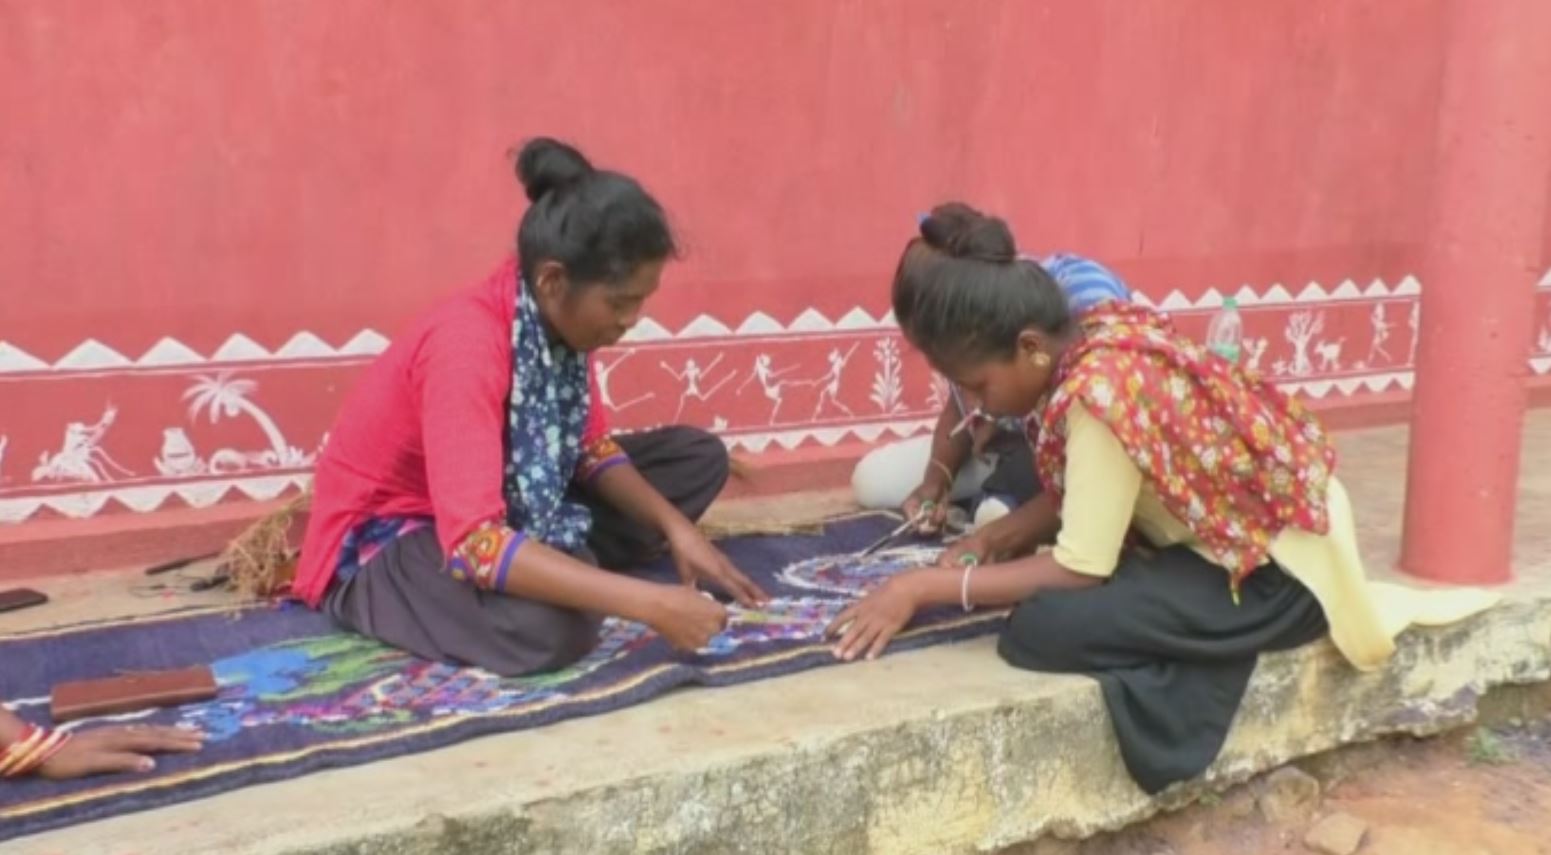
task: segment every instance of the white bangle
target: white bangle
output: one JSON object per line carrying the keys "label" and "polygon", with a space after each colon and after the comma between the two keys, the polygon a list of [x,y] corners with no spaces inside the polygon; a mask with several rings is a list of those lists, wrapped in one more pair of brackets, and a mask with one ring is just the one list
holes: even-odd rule
{"label": "white bangle", "polygon": [[974,607],[969,600],[969,586],[971,574],[979,562],[971,561],[965,564],[965,568],[961,580],[961,605],[964,612],[971,612]]}

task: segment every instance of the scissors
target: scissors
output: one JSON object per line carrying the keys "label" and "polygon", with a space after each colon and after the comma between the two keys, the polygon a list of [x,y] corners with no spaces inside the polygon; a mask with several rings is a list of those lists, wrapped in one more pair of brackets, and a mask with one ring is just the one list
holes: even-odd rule
{"label": "scissors", "polygon": [[916,529],[922,521],[924,521],[934,508],[933,502],[923,502],[917,512],[897,527],[858,553],[858,557],[868,557],[894,542],[902,536]]}

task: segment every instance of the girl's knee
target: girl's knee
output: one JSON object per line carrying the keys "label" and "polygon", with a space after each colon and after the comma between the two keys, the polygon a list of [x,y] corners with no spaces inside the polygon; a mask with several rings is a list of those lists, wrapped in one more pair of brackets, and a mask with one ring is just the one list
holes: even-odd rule
{"label": "girl's knee", "polygon": [[998,640],[998,654],[1011,665],[1029,670],[1064,672],[1082,670],[1079,655],[1087,629],[1077,611],[1061,601],[1069,598],[1058,594],[1036,594],[1013,608]]}
{"label": "girl's knee", "polygon": [[687,456],[694,461],[693,471],[698,473],[709,491],[719,492],[729,478],[731,467],[730,455],[724,442],[712,433],[693,427],[682,426],[677,429],[682,431]]}
{"label": "girl's knee", "polygon": [[1012,509],[1007,500],[999,496],[987,496],[977,505],[972,523],[974,528],[978,529],[1006,516],[1010,513]]}
{"label": "girl's knee", "polygon": [[513,599],[486,610],[484,629],[490,640],[473,642],[475,649],[460,658],[505,677],[511,677],[556,670],[573,664],[593,649],[597,643],[600,620],[595,616],[565,607],[528,600]]}
{"label": "girl's knee", "polygon": [[571,666],[593,650],[598,641],[599,621],[591,616],[578,612],[570,612],[565,620],[555,622],[553,635],[543,647],[542,660],[530,672],[552,671]]}

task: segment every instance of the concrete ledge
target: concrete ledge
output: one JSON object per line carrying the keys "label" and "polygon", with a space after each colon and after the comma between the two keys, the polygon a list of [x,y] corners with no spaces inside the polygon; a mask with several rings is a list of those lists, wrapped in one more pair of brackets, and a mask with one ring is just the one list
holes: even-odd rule
{"label": "concrete ledge", "polygon": [[999,662],[990,638],[726,689],[687,691],[613,714],[465,743],[445,750],[308,777],[17,841],[14,852],[269,852],[365,855],[440,853],[939,853],[990,852],[1045,836],[1080,837],[1125,825],[1296,758],[1393,733],[1430,734],[1471,722],[1490,688],[1551,680],[1551,597],[1524,597],[1454,627],[1409,632],[1388,668],[1366,675],[1347,666],[1328,643],[1264,658],[1222,757],[1205,778],[1149,800],[1125,774],[1094,682],[1017,672]]}

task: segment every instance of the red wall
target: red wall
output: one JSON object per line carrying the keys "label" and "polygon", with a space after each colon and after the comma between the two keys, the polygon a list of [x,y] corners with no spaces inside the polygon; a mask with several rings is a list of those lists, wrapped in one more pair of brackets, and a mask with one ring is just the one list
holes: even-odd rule
{"label": "red wall", "polygon": [[[1107,261],[1154,300],[1247,288],[1249,333],[1268,339],[1264,362],[1325,395],[1401,383],[1410,344],[1408,285],[1424,223],[1440,67],[1440,2],[1365,0],[943,2],[848,0],[590,2],[195,0],[0,0],[0,437],[0,518],[95,511],[213,501],[235,476],[156,467],[168,429],[182,431],[207,467],[217,448],[239,452],[253,496],[277,488],[320,442],[341,391],[365,357],[335,352],[364,329],[390,334],[421,306],[489,269],[510,244],[522,199],[503,152],[534,133],[572,138],[600,163],[639,175],[671,209],[691,249],[648,312],[668,334],[707,314],[732,331],[758,311],[775,323],[760,336],[710,332],[640,346],[614,377],[615,397],[653,396],[616,414],[627,425],[672,418],[682,390],[661,364],[712,363],[705,386],[732,380],[681,413],[758,449],[900,430],[930,410],[931,380],[912,358],[889,370],[886,280],[920,209],[955,196],[1008,215],[1029,251],[1069,249]],[[253,411],[188,413],[183,394],[218,369],[258,384],[244,393],[297,453],[259,458],[273,443]],[[66,449],[66,423],[93,424],[110,404],[118,414],[95,444],[125,470],[45,465]],[[759,352],[796,378],[776,418],[748,374]],[[1326,326],[1300,361],[1284,327],[1294,311],[1323,312]],[[1312,281],[1331,291],[1353,279],[1352,299],[1255,300],[1280,283],[1294,298]],[[830,355],[855,346],[833,402],[821,399]],[[1392,329],[1382,361],[1371,345],[1375,306]],[[1181,312],[1187,326],[1203,325],[1206,309]],[[89,338],[114,352],[76,351]]]}

